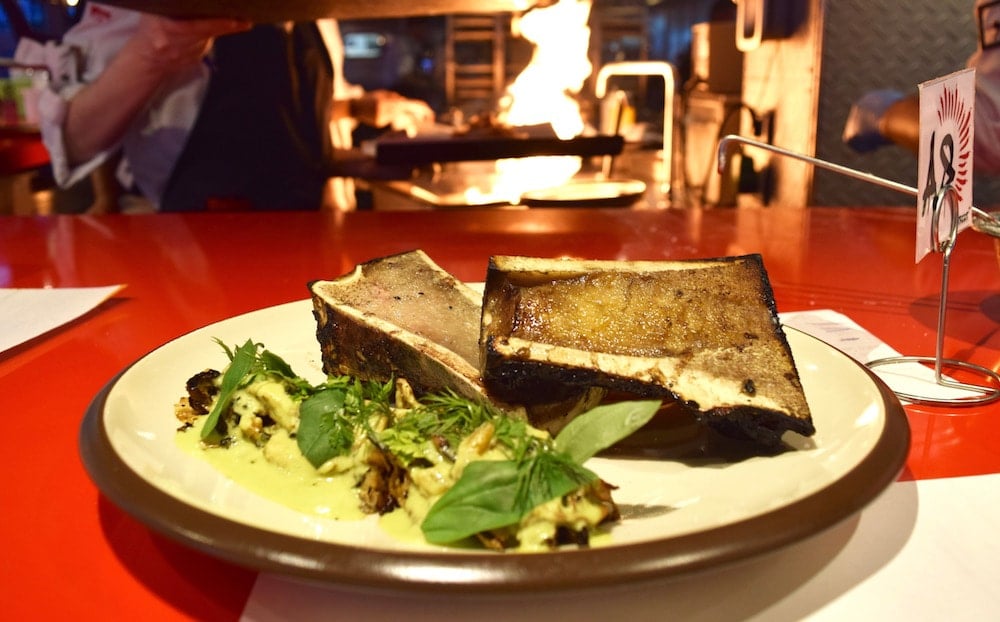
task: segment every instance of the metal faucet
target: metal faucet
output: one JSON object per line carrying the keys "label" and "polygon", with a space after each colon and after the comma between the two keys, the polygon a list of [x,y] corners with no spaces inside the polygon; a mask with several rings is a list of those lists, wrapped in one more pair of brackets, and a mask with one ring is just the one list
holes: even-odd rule
{"label": "metal faucet", "polygon": [[663,145],[662,163],[663,177],[662,188],[665,195],[670,193],[672,179],[673,102],[675,91],[674,67],[669,63],[664,61],[625,61],[605,64],[599,71],[596,79],[595,94],[598,99],[603,99],[607,93],[607,83],[610,76],[638,75],[661,76],[664,80]]}

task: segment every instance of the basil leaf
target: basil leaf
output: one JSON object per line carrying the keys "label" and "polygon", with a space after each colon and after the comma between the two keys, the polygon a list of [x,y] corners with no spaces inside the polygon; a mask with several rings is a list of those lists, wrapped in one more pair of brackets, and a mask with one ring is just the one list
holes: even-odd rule
{"label": "basil leaf", "polygon": [[560,431],[555,440],[558,450],[567,454],[576,462],[581,464],[594,455],[632,434],[648,422],[659,409],[661,401],[630,401],[598,406],[573,419]]}
{"label": "basil leaf", "polygon": [[275,373],[289,380],[295,380],[299,378],[293,371],[289,364],[283,358],[266,349],[260,353],[260,361],[264,371]]}
{"label": "basil leaf", "polygon": [[595,474],[558,454],[543,452],[522,461],[476,461],[467,465],[458,481],[431,508],[421,525],[421,529],[428,542],[442,544],[456,542],[480,532],[517,524],[537,506],[573,491],[598,478]]}
{"label": "basil leaf", "polygon": [[421,529],[428,542],[442,544],[458,541],[481,531],[497,528],[518,522],[521,516],[517,501],[522,479],[520,465],[512,461],[479,461],[468,464],[458,481],[432,506],[421,525]]}
{"label": "basil leaf", "polygon": [[201,440],[206,440],[214,434],[222,413],[228,406],[233,395],[250,371],[256,359],[257,346],[250,339],[233,353],[223,345],[231,359],[231,361],[222,378],[219,395],[211,411],[204,422],[200,434]]}
{"label": "basil leaf", "polygon": [[349,452],[354,442],[354,426],[345,413],[346,390],[338,389],[326,389],[301,402],[299,426],[296,435],[296,441],[300,450],[313,466],[317,468],[330,459]]}

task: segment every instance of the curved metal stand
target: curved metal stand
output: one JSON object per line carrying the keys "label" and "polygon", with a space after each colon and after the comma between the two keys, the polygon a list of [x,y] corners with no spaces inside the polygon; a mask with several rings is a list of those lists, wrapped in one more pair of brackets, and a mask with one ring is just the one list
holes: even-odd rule
{"label": "curved metal stand", "polygon": [[[882,358],[866,363],[870,368],[889,365],[914,362],[934,364],[934,377],[937,385],[971,391],[980,393],[976,395],[947,398],[935,398],[896,391],[899,397],[916,403],[938,405],[969,405],[987,403],[1000,398],[1000,376],[992,370],[968,362],[944,358],[943,354],[950,260],[958,232],[958,220],[956,200],[950,186],[944,186],[934,197],[932,207],[931,236],[936,246],[935,250],[943,255],[941,295],[939,305],[935,356],[903,356]],[[945,366],[968,371],[979,372],[994,382],[994,387],[969,384],[955,381],[943,375],[942,370]],[[940,230],[940,222],[943,211],[948,216],[950,225],[947,236],[942,236]]]}
{"label": "curved metal stand", "polygon": [[[954,397],[941,397],[913,394],[894,390],[898,397],[914,403],[934,405],[965,406],[987,403],[1000,399],[1000,374],[992,370],[969,362],[944,358],[943,353],[950,259],[958,234],[958,210],[955,197],[950,186],[945,186],[938,191],[933,200],[932,208],[931,237],[935,244],[935,251],[943,255],[941,294],[939,304],[935,356],[896,356],[869,361],[866,365],[870,368],[908,363],[933,363],[935,385],[970,391],[973,395]],[[718,147],[718,166],[720,173],[725,169],[728,153],[727,147],[729,143],[737,142],[760,148],[781,155],[805,161],[819,167],[905,193],[917,196],[916,188],[811,157],[740,136],[730,135],[720,140]],[[946,367],[982,374],[994,386],[987,386],[958,382],[945,376],[941,371]],[[949,220],[948,234],[941,236],[940,225],[943,207]],[[974,207],[974,216],[981,211]]]}
{"label": "curved metal stand", "polygon": [[942,359],[935,356],[898,356],[873,360],[866,363],[869,368],[907,363],[934,364],[935,380],[936,385],[983,393],[959,397],[941,398],[894,390],[898,397],[914,403],[930,405],[955,405],[960,406],[990,403],[1000,398],[1000,388],[991,389],[980,385],[957,382],[950,379],[943,375],[942,368],[946,366],[980,373],[1000,384],[1000,376],[994,371],[972,363],[950,359]]}

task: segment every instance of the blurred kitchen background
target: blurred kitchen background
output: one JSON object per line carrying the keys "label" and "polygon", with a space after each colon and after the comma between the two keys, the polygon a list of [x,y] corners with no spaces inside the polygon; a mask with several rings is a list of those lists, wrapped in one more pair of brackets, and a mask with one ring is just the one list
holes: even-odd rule
{"label": "blurred kitchen background", "polygon": [[[915,186],[917,174],[916,157],[897,146],[862,155],[847,148],[840,139],[850,104],[867,91],[883,87],[912,92],[919,83],[960,69],[976,47],[977,33],[970,0],[742,0],[754,23],[737,24],[738,5],[731,0],[593,0],[589,20],[589,59],[594,71],[577,97],[584,121],[600,133],[622,133],[627,145],[613,163],[615,176],[638,177],[650,183],[647,195],[637,206],[658,207],[765,205],[913,205],[911,197],[820,170],[803,163],[747,148],[721,175],[714,169],[716,145],[721,135],[736,133]],[[475,0],[454,0],[454,13],[423,16],[342,20],[346,79],[369,89],[388,89],[428,101],[444,124],[489,119],[499,109],[507,87],[531,61],[535,46],[517,33],[522,12],[470,13]],[[0,55],[10,58],[19,36],[56,40],[81,11],[58,0],[0,0]],[[613,75],[607,81],[608,96],[597,98],[597,71],[611,63],[654,61],[669,63],[674,89],[670,98],[668,81],[656,75]],[[977,177],[973,193],[977,206],[998,203],[1000,181]],[[664,196],[654,170],[665,162],[671,170]],[[375,198],[406,191],[376,188]],[[32,183],[44,189],[46,176],[41,170]],[[674,118],[664,133],[664,111]],[[562,28],[551,28],[552,37],[560,36]]]}

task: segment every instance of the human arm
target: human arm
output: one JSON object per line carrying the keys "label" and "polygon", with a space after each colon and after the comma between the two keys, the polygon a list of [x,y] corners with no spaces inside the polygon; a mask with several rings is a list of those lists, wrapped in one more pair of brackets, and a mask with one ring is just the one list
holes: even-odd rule
{"label": "human arm", "polygon": [[[918,152],[920,139],[919,98],[917,94],[892,96],[893,91],[873,91],[860,98],[853,106],[846,122],[843,136],[844,142],[857,151],[864,153],[889,144],[896,144],[914,153]],[[995,174],[1000,173],[1000,145],[995,137],[1000,135],[1000,85],[995,76],[1000,74],[1000,56],[992,65],[977,71],[975,102],[975,167],[977,171]]]}
{"label": "human arm", "polygon": [[386,90],[373,90],[365,93],[358,97],[346,99],[335,99],[333,103],[333,120],[350,117],[361,123],[377,128],[390,127],[395,130],[405,131],[409,134],[413,130],[433,122],[435,116],[433,111],[424,101],[407,98],[397,93]]}
{"label": "human arm", "polygon": [[151,15],[143,15],[136,30],[101,75],[78,91],[68,103],[62,129],[67,158],[71,166],[86,161],[119,141],[137,115],[141,113],[164,84],[174,75],[200,62],[210,48],[214,37],[247,29],[250,25],[243,21],[227,19],[177,20]]}
{"label": "human arm", "polygon": [[891,104],[885,111],[880,121],[879,129],[880,133],[893,143],[916,153],[919,147],[919,100],[917,95],[911,95],[900,99]]}
{"label": "human arm", "polygon": [[391,127],[396,130],[407,130],[410,126],[427,124],[434,120],[434,112],[425,101],[410,99],[390,90],[380,89],[366,92],[361,86],[349,83],[344,76],[344,61],[343,38],[337,21],[333,19],[320,19],[316,23],[327,48],[334,74],[333,99],[331,106],[331,117],[334,122],[344,121],[349,125],[356,123],[361,123],[377,128]]}
{"label": "human arm", "polygon": [[907,96],[891,89],[881,89],[866,93],[853,104],[848,115],[843,132],[843,141],[849,146],[859,152],[865,153],[890,144],[896,144],[916,153],[919,142],[919,100],[916,94]]}
{"label": "human arm", "polygon": [[[349,123],[351,127],[360,123],[376,128],[389,128],[412,136],[420,127],[434,123],[434,112],[425,102],[407,98],[397,93],[385,90],[375,90],[356,97],[334,99],[332,106],[332,117],[335,129],[341,121]],[[350,143],[343,142],[338,146],[336,142],[331,165],[331,175],[335,177],[347,177],[385,180],[406,179],[412,176],[412,167],[407,166],[378,164],[373,156],[364,150],[350,147]]]}

